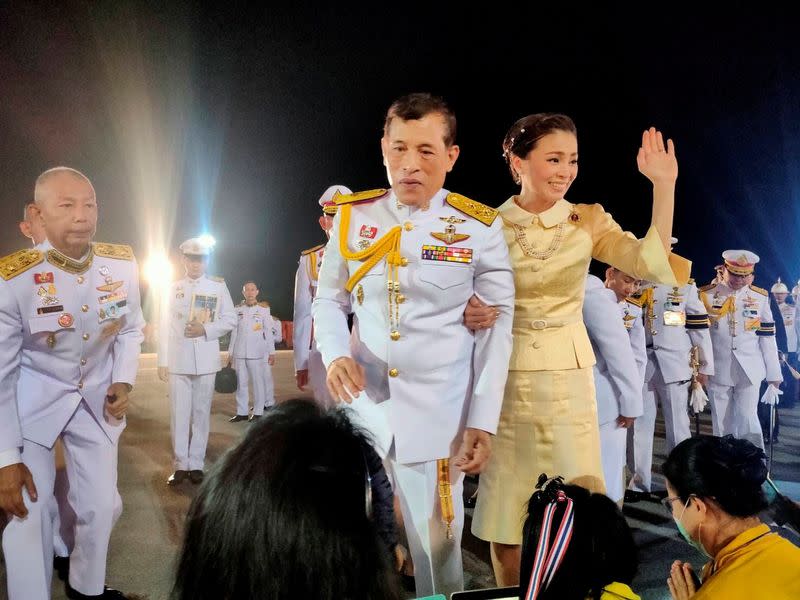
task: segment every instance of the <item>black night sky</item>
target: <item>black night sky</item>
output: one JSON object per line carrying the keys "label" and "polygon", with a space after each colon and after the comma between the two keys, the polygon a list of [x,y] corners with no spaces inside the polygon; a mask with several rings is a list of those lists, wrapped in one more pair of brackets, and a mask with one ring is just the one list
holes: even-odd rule
{"label": "black night sky", "polygon": [[27,245],[16,228],[38,172],[62,163],[83,170],[94,182],[101,208],[97,240],[132,244],[141,262],[159,244],[173,249],[184,239],[208,230],[220,241],[210,271],[225,277],[236,300],[243,280],[256,278],[278,317],[291,320],[293,278],[299,252],[325,239],[317,224],[319,193],[336,182],[357,190],[386,186],[379,145],[383,113],[395,97],[416,90],[445,95],[458,113],[461,156],[446,186],[495,207],[516,191],[501,158],[500,142],[507,128],[521,115],[544,111],[566,112],[578,123],[581,171],[567,198],[574,202],[601,202],[623,226],[642,236],[650,220],[650,189],[634,163],[642,128],[655,124],[676,141],[680,167],[675,226],[679,252],[693,260],[697,282],[707,283],[723,249],[743,247],[762,255],[755,283],[768,288],[779,274],[792,285],[800,276],[800,253],[795,243],[800,226],[800,54],[795,18],[729,3],[718,11],[699,9],[700,4],[623,4],[585,9],[580,3],[500,3],[468,9],[462,4],[372,3],[369,8],[293,3],[267,8],[236,1],[213,7],[191,2],[5,2],[0,5],[0,251],[7,253]]}

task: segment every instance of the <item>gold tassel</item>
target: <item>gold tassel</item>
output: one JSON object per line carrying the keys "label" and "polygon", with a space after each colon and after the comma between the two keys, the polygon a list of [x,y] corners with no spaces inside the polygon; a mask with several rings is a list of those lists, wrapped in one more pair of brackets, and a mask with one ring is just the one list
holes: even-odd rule
{"label": "gold tassel", "polygon": [[455,518],[450,480],[449,458],[437,459],[438,481],[438,489],[442,519],[446,526],[446,533],[447,539],[451,540],[455,538],[452,531],[452,523]]}

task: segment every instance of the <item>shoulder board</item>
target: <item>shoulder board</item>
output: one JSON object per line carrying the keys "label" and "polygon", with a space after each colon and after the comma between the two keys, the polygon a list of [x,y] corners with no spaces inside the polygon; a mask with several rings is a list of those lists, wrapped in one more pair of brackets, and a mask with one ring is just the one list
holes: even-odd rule
{"label": "shoulder board", "polygon": [[270,306],[269,302],[265,301],[262,301],[258,302],[258,305],[264,308],[269,308]]}
{"label": "shoulder board", "polygon": [[446,201],[449,205],[463,213],[489,226],[493,223],[498,214],[498,210],[478,202],[456,193],[451,193],[447,195]]}
{"label": "shoulder board", "polygon": [[629,304],[631,304],[637,306],[641,308],[643,306],[643,302],[642,301],[641,296],[633,297],[635,296],[630,296],[625,299]]}
{"label": "shoulder board", "polygon": [[41,251],[33,249],[23,249],[0,259],[0,276],[7,281],[13,278],[40,263],[44,261],[44,256]]}
{"label": "shoulder board", "polygon": [[316,246],[313,247],[302,251],[300,255],[304,256],[317,251],[325,247],[326,245],[325,243],[321,243]]}
{"label": "shoulder board", "polygon": [[224,278],[215,276],[208,276],[208,279],[215,282],[223,283],[225,282]]}
{"label": "shoulder board", "polygon": [[753,285],[749,285],[750,289],[762,295],[767,296],[768,296],[768,294],[767,290]]}
{"label": "shoulder board", "polygon": [[338,194],[334,196],[333,201],[337,206],[347,204],[370,201],[374,200],[386,195],[389,191],[386,189],[375,189],[347,194]]}
{"label": "shoulder board", "polygon": [[94,255],[103,257],[112,258],[120,260],[133,260],[134,256],[131,246],[118,244],[98,243],[93,243]]}
{"label": "shoulder board", "polygon": [[699,288],[699,291],[704,292],[709,290],[715,287],[717,285],[714,283],[710,283],[708,284],[703,286]]}

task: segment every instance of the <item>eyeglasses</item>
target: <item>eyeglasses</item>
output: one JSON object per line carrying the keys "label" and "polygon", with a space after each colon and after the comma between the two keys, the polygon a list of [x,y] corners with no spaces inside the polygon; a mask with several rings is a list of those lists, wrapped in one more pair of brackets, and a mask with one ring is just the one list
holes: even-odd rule
{"label": "eyeglasses", "polygon": [[660,500],[660,502],[665,509],[671,514],[672,512],[672,502],[676,500],[681,500],[680,496],[674,496],[672,497],[667,497]]}

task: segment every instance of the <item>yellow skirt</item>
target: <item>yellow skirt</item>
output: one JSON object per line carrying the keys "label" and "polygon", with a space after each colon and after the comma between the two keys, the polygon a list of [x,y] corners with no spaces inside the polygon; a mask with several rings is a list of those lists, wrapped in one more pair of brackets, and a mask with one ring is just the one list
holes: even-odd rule
{"label": "yellow skirt", "polygon": [[478,498],[472,524],[472,533],[481,539],[507,544],[520,544],[528,500],[534,491],[539,475],[546,472],[549,477],[561,475],[566,481],[581,485],[597,492],[604,492],[603,474],[600,456],[600,442],[592,367],[580,369],[545,371],[509,371],[497,435],[493,441],[492,456],[480,478]]}

